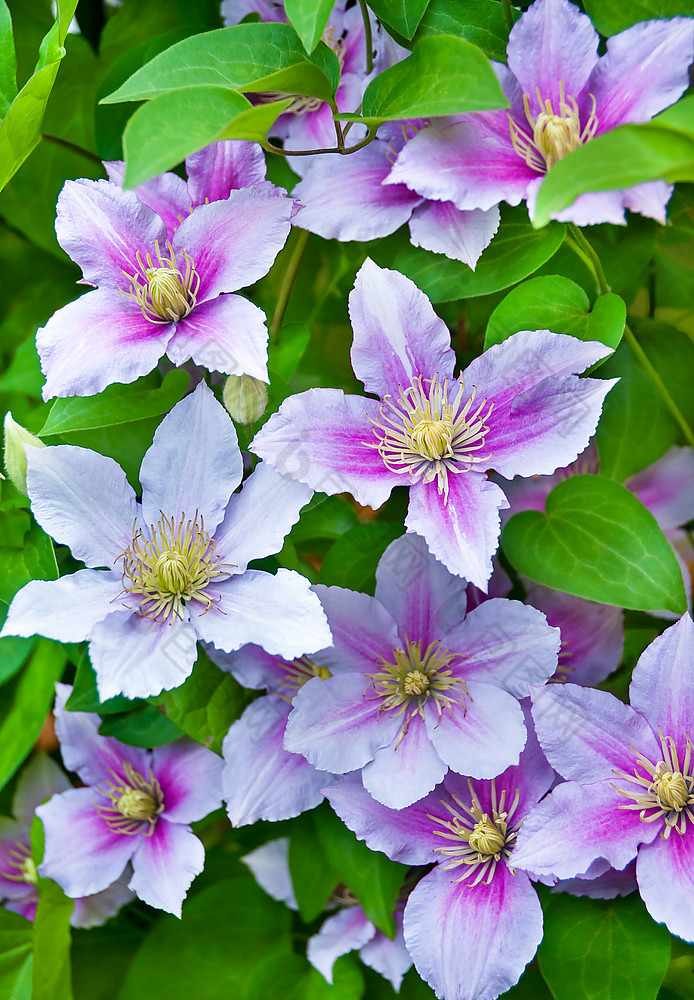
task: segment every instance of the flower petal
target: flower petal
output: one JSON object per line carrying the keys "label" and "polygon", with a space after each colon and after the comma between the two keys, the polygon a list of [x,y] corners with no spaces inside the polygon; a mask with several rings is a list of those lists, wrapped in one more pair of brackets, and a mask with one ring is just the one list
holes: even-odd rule
{"label": "flower petal", "polygon": [[132,861],[134,871],[129,886],[139,897],[150,905],[164,910],[180,917],[183,900],[194,878],[204,869],[204,847],[189,827],[161,819],[155,825],[153,835],[146,837],[140,835]]}
{"label": "flower petal", "polygon": [[[400,648],[402,641],[392,616],[378,600],[369,595],[341,588],[316,585],[314,589],[326,611],[333,636],[333,646],[321,654],[321,662],[328,666],[333,674],[355,671],[363,677],[378,670],[381,659],[392,660],[394,650]],[[365,681],[364,690],[371,686]]]}
{"label": "flower petal", "polygon": [[116,602],[123,589],[120,582],[112,573],[90,570],[82,570],[54,581],[32,581],[20,590],[11,603],[1,634],[26,637],[37,634],[62,642],[78,642],[90,637],[96,625],[112,614],[120,605]]}
{"label": "flower petal", "polygon": [[512,875],[504,863],[498,865],[489,884],[483,882],[473,887],[451,880],[451,874],[438,868],[428,874],[412,891],[405,908],[404,929],[406,946],[421,977],[441,996],[451,1000],[490,1000],[505,992],[518,981],[527,963],[531,961],[542,938],[543,927],[542,910],[537,895],[528,878],[522,874]]}
{"label": "flower petal", "polygon": [[96,810],[97,800],[104,801],[95,788],[78,788],[56,795],[36,810],[43,823],[45,834],[45,851],[43,861],[39,868],[40,874],[56,881],[68,896],[79,897],[102,891],[118,879],[137,846],[134,836],[113,832]]}
{"label": "flower petal", "polygon": [[652,918],[658,922],[665,923],[671,933],[690,942],[694,941],[694,828],[690,821],[684,835],[672,834],[667,840],[658,837],[639,851],[636,866],[636,877],[641,895]]}
{"label": "flower petal", "polygon": [[167,347],[167,355],[174,364],[179,366],[190,359],[209,370],[238,375],[247,374],[262,381],[268,382],[267,363],[268,332],[265,321],[265,315],[261,309],[240,295],[223,294],[196,306],[189,316],[177,323],[175,333]]}
{"label": "flower petal", "polygon": [[388,939],[383,932],[377,930],[373,938],[360,949],[359,954],[361,961],[390,981],[395,991],[399,992],[403,977],[412,964],[412,960],[405,946],[402,925],[402,914],[398,912],[394,914],[396,926],[396,934],[393,940]]}
{"label": "flower petal", "polygon": [[231,725],[223,744],[224,762],[223,781],[224,795],[230,820],[234,826],[244,826],[260,820],[277,821],[292,818],[317,805],[324,799],[320,791],[330,779],[330,775],[315,769],[303,756],[283,750],[283,742],[290,704],[275,695],[258,698],[250,704],[239,719]]}
{"label": "flower petal", "polygon": [[18,844],[24,844],[28,846],[27,831],[11,818],[0,816],[0,898],[4,901],[11,899],[24,901],[32,895],[31,891],[34,887],[10,877],[13,873],[17,874],[16,863],[17,859],[16,852]]}
{"label": "flower petal", "polygon": [[373,425],[378,418],[380,407],[379,402],[361,396],[345,395],[341,390],[316,388],[288,397],[255,436],[250,446],[253,451],[276,469],[281,474],[309,485],[315,490],[332,495],[348,491],[360,504],[378,508],[386,501],[394,486],[402,484],[401,477],[386,468],[375,444]]}
{"label": "flower petal", "polygon": [[357,275],[354,288],[349,297],[349,311],[354,334],[351,356],[354,371],[367,390],[382,397],[398,393],[399,386],[406,389],[418,375],[433,378],[437,373],[441,378],[452,377],[455,364],[455,355],[451,345],[449,328],[435,313],[428,298],[411,280],[398,272],[379,267],[368,257]]}
{"label": "flower petal", "polygon": [[[54,794],[60,793],[72,787],[66,775],[57,763],[42,750],[37,750],[22,771],[16,785],[12,803],[12,812],[24,829],[29,832],[36,808],[45,800]],[[7,870],[0,865],[0,872]]]}
{"label": "flower petal", "polygon": [[413,211],[409,226],[412,244],[430,251],[443,254],[452,259],[462,261],[474,270],[483,250],[489,245],[499,226],[500,216],[498,207],[494,206],[485,211],[477,209],[465,211],[458,209],[452,201],[427,201]]}
{"label": "flower petal", "polygon": [[185,740],[171,743],[152,750],[152,770],[161,787],[164,797],[165,815],[166,821],[178,823],[190,823],[204,818],[222,805],[222,791],[221,786],[222,764],[219,756],[200,744]]}
{"label": "flower petal", "polygon": [[663,181],[653,181],[635,185],[622,191],[623,204],[629,210],[650,218],[654,218],[662,224],[666,224],[667,218],[667,207],[675,187]]}
{"label": "flower petal", "polygon": [[[188,215],[191,207],[191,199],[184,179],[171,172],[166,172],[139,186],[133,190],[139,201],[153,210],[166,225],[169,240],[184,217]],[[126,165],[124,161],[112,161],[103,163],[110,180],[122,188]]]}
{"label": "flower petal", "polygon": [[89,928],[101,925],[113,916],[125,905],[135,898],[135,894],[128,888],[131,872],[128,866],[122,875],[110,886],[101,892],[76,899],[70,921],[71,927],[84,928]]}
{"label": "flower petal", "polygon": [[694,490],[692,486],[694,479],[694,448],[673,446],[663,457],[642,471],[626,480],[625,484],[651,512],[664,530],[678,527],[694,519]]}
{"label": "flower petal", "polygon": [[492,557],[497,550],[500,530],[499,510],[505,509],[507,502],[501,488],[477,472],[463,472],[448,476],[449,495],[446,505],[437,490],[436,483],[420,484],[410,490],[410,501],[405,523],[407,529],[424,537],[431,553],[445,565],[451,573],[464,577],[485,592],[492,570]]}
{"label": "flower petal", "polygon": [[273,690],[279,687],[281,691],[286,691],[286,687],[281,687],[282,683],[286,676],[284,665],[290,664],[277,656],[267,653],[258,645],[248,644],[231,653],[225,653],[212,646],[207,647],[206,651],[212,660],[220,669],[232,674],[243,687],[258,690],[267,688]]}
{"label": "flower petal", "polygon": [[376,800],[393,809],[401,809],[412,804],[427,795],[443,779],[449,767],[440,759],[428,735],[424,720],[419,716],[413,716],[402,739],[376,751],[373,760],[363,768],[362,777],[364,787]]}
{"label": "flower petal", "polygon": [[349,906],[325,920],[318,933],[309,938],[307,946],[307,959],[324,977],[332,985],[332,972],[335,961],[340,957],[360,948],[374,937],[377,929],[359,906]]}
{"label": "flower petal", "polygon": [[201,150],[187,157],[185,161],[190,198],[194,206],[227,199],[233,190],[249,187],[265,181],[266,169],[264,153],[259,144],[243,140],[225,140],[208,145]]}
{"label": "flower petal", "polygon": [[205,383],[201,382],[193,393],[181,400],[161,422],[141,465],[140,478],[143,489],[142,515],[146,523],[155,525],[163,514],[178,520],[182,515],[192,520],[199,513],[207,532],[212,534],[222,520],[231,495],[241,481],[242,461],[233,424],[225,410]]}
{"label": "flower petal", "polygon": [[43,399],[76,395],[83,396],[95,395],[114,382],[130,383],[153,370],[164,353],[174,329],[173,324],[156,324],[147,319],[136,304],[117,291],[104,288],[88,292],[58,310],[45,325],[37,331],[36,343],[46,381],[42,389]]}
{"label": "flower petal", "polygon": [[262,462],[244,482],[241,492],[233,494],[227,506],[224,518],[216,533],[217,550],[228,561],[243,570],[251,560],[261,558],[278,552],[283,546],[285,537],[299,518],[301,509],[311,499],[312,491],[308,486],[280,475],[272,466]]}
{"label": "flower petal", "polygon": [[553,887],[552,892],[567,892],[576,896],[586,896],[591,898],[610,899],[628,895],[638,888],[636,877],[636,861],[632,861],[621,871],[610,868],[602,875],[592,878],[578,878],[561,880]]}
{"label": "flower petal", "polygon": [[288,857],[289,847],[289,837],[283,837],[265,843],[239,859],[249,868],[258,883],[268,895],[280,902],[284,902],[290,909],[297,910],[298,906],[295,896],[290,873]]}
{"label": "flower petal", "polygon": [[81,268],[85,281],[91,284],[119,288],[123,283],[123,271],[130,275],[138,270],[136,253],[153,251],[156,239],[163,245],[166,239],[166,227],[158,215],[139,200],[134,191],[123,191],[118,185],[105,180],[78,179],[66,181],[57,201],[56,232],[59,244]]}

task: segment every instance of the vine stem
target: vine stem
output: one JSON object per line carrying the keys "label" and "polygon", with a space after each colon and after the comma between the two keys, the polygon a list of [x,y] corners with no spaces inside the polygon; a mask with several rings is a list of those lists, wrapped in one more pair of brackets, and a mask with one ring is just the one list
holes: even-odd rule
{"label": "vine stem", "polygon": [[641,345],[628,325],[625,325],[624,335],[631,349],[656,386],[669,410],[681,429],[689,445],[694,446],[694,433],[666,386]]}
{"label": "vine stem", "polygon": [[102,160],[95,154],[90,151],[67,140],[44,133],[42,133],[41,137],[43,141],[56,145],[77,154],[102,167],[103,167]]}
{"label": "vine stem", "polygon": [[362,148],[372,142],[376,135],[376,129],[371,127],[367,135],[364,139],[352,146],[347,148],[338,146],[334,147],[309,150],[286,150],[271,143],[267,140],[263,140],[259,143],[266,151],[287,157],[316,155],[332,153],[338,153],[345,155],[352,153]]}
{"label": "vine stem", "polygon": [[593,247],[583,234],[580,228],[572,223],[567,223],[567,232],[571,237],[575,244],[572,248],[584,261],[592,272],[595,278],[599,294],[604,294],[610,292],[610,287],[606,279],[605,273],[598,255]]}
{"label": "vine stem", "polygon": [[510,0],[502,0],[502,4],[507,24],[509,30],[513,28],[515,21],[513,13],[512,6]]}
{"label": "vine stem", "polygon": [[269,326],[269,332],[270,340],[273,341],[277,338],[293,287],[310,234],[307,230],[298,229],[298,236],[289,260],[281,285],[276,305]]}
{"label": "vine stem", "polygon": [[368,76],[373,71],[373,46],[371,24],[368,9],[365,0],[359,0],[364,26],[366,54],[366,75]]}

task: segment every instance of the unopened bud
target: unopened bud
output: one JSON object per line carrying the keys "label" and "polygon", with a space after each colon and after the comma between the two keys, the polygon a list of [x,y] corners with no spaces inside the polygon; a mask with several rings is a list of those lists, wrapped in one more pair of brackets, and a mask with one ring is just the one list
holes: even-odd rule
{"label": "unopened bud", "polygon": [[258,420],[264,413],[268,402],[268,394],[266,384],[249,375],[229,375],[223,391],[223,403],[234,421],[244,425],[251,424]]}
{"label": "unopened bud", "polygon": [[9,478],[19,492],[26,495],[26,477],[27,463],[25,451],[25,445],[42,448],[46,446],[41,440],[15,421],[11,414],[8,410],[4,420],[4,463]]}

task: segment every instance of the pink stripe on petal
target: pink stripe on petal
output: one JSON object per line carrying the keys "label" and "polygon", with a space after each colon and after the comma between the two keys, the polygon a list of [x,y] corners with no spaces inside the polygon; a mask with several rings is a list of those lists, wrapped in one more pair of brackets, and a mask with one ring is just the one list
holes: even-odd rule
{"label": "pink stripe on petal", "polygon": [[262,148],[257,143],[241,140],[225,140],[210,145],[186,158],[186,170],[188,177],[188,189],[193,206],[228,198],[232,190],[248,187],[263,182],[266,175],[265,157]]}
{"label": "pink stripe on petal", "polygon": [[170,744],[154,748],[152,752],[152,769],[154,776],[160,784],[163,793],[166,819],[171,822],[188,823],[200,820],[219,807],[222,801],[221,786],[222,762],[217,754],[197,743],[187,740],[177,740]]}
{"label": "pink stripe on petal", "polygon": [[640,893],[653,919],[667,926],[671,933],[690,942],[694,941],[694,826],[690,821],[683,836],[673,832],[667,840],[659,837],[639,850],[636,866],[636,876]]}
{"label": "pink stripe on petal", "polygon": [[185,318],[177,322],[174,334],[167,347],[167,356],[178,367],[190,359],[211,371],[220,371],[226,374],[246,374],[268,383],[267,360],[268,332],[264,314],[261,309],[240,295],[232,294],[222,294],[215,298],[201,303]]}

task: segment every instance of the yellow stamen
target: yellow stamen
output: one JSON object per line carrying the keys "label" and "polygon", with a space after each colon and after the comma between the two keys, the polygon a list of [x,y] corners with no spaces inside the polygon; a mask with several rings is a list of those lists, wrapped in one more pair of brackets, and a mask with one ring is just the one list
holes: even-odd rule
{"label": "yellow stamen", "polygon": [[151,836],[159,816],[164,810],[164,800],[161,787],[150,769],[148,779],[136,771],[128,761],[122,761],[122,775],[110,772],[114,780],[108,782],[109,790],[105,791],[97,786],[97,790],[110,801],[110,805],[96,804],[97,811],[113,832],[131,835],[141,833],[145,836]]}
{"label": "yellow stamen", "polygon": [[[612,784],[616,792],[634,801],[619,808],[639,811],[639,818],[644,822],[664,821],[665,827],[661,834],[664,839],[668,839],[673,829],[679,834],[685,833],[688,821],[694,824],[694,768],[692,758],[692,744],[687,733],[684,759],[681,765],[674,739],[663,735],[659,728],[662,758],[655,766],[646,756],[633,749],[636,762],[632,775],[615,769],[614,772],[623,782]],[[636,788],[619,787],[625,781]]]}
{"label": "yellow stamen", "polygon": [[571,96],[565,97],[563,81],[560,81],[560,97],[558,113],[554,112],[551,100],[543,100],[538,88],[537,97],[541,110],[536,117],[532,116],[527,95],[523,95],[524,109],[532,134],[528,135],[509,115],[511,139],[514,150],[533,170],[543,174],[567,154],[594,137],[599,123],[595,111],[596,103],[591,94],[592,107],[585,126],[582,130],[577,101]]}
{"label": "yellow stamen", "polygon": [[144,262],[139,250],[136,255],[139,271],[132,275],[125,271],[123,273],[130,283],[130,288],[121,290],[136,301],[146,319],[155,324],[166,324],[179,321],[187,316],[196,305],[200,284],[200,278],[190,257],[183,249],[179,251],[185,262],[185,273],[177,266],[174,250],[171,243],[167,242],[168,257],[160,249],[159,242],[155,241],[156,264],[152,259],[152,255],[147,253]]}

